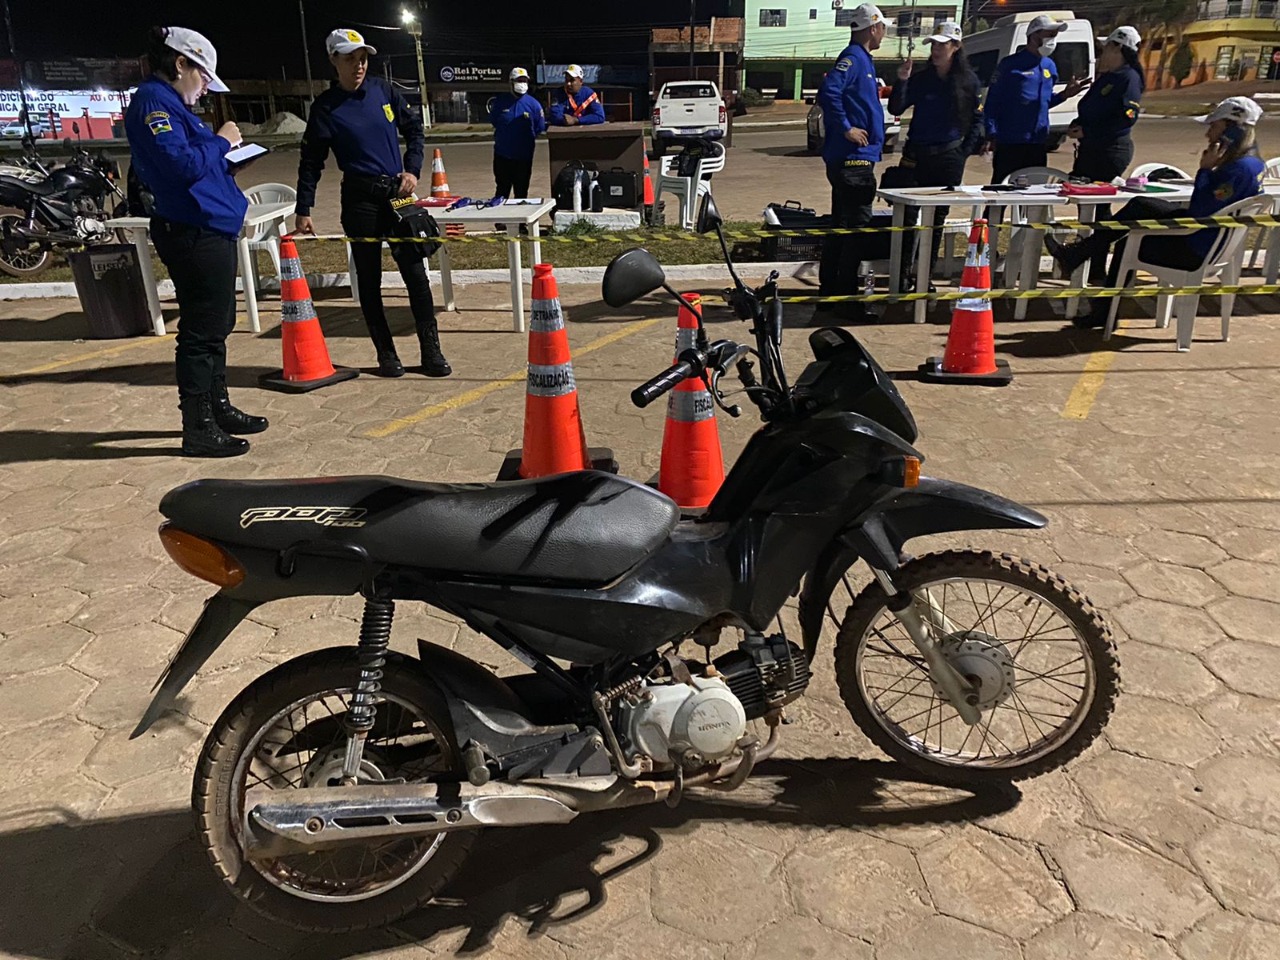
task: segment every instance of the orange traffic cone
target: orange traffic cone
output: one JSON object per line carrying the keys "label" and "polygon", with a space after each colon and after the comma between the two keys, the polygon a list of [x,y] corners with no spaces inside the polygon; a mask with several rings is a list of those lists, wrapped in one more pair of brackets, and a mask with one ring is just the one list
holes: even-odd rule
{"label": "orange traffic cone", "polygon": [[289,392],[301,393],[357,377],[359,370],[332,365],[294,240],[285,236],[281,242],[281,328],[283,363],[282,370],[260,376],[259,381],[262,386]]}
{"label": "orange traffic cone", "polygon": [[537,264],[533,275],[523,448],[509,452],[498,475],[497,480],[525,479],[581,470],[598,469],[616,473],[618,468],[611,451],[603,448],[588,450],[581,418],[568,341],[553,268],[550,264]]}
{"label": "orange traffic cone", "polygon": [[655,195],[650,173],[650,164],[648,151],[646,146],[643,152],[643,204],[647,207],[652,207],[655,201]]}
{"label": "orange traffic cone", "polygon": [[928,382],[955,383],[1001,386],[1011,383],[1012,375],[1008,363],[995,357],[993,316],[990,299],[984,295],[990,291],[990,269],[987,248],[987,220],[974,220],[970,236],[967,258],[961,280],[961,292],[973,295],[956,301],[943,359],[929,358],[919,368],[921,379]]}
{"label": "orange traffic cone", "polygon": [[[698,378],[689,378],[677,385],[670,393],[661,454],[658,488],[685,510],[703,509],[710,504],[724,481],[723,456],[711,397],[704,382]],[[679,312],[675,354],[677,359],[681,352],[694,346],[697,332],[697,318],[687,306],[682,305]],[[699,294],[683,294],[687,301],[700,309],[701,301]]]}
{"label": "orange traffic cone", "polygon": [[452,197],[445,170],[441,150],[436,148],[433,154],[432,165],[431,194],[432,198],[448,198]]}

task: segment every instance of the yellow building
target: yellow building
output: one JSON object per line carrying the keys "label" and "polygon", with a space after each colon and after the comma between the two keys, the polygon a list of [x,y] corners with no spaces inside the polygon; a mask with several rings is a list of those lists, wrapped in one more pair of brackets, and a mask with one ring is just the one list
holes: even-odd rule
{"label": "yellow building", "polygon": [[1185,28],[1183,37],[1193,50],[1193,64],[1191,74],[1183,83],[1190,84],[1211,80],[1257,80],[1280,79],[1280,4],[1273,0],[1203,0],[1196,20]]}

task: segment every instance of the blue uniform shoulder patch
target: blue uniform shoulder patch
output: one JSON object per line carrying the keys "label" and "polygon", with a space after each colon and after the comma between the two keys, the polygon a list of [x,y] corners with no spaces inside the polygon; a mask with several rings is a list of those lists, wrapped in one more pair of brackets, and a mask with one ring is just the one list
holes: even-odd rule
{"label": "blue uniform shoulder patch", "polygon": [[838,60],[834,69],[844,72],[848,70],[852,65],[852,60],[849,58],[843,58]]}
{"label": "blue uniform shoulder patch", "polygon": [[162,133],[171,132],[172,128],[169,114],[162,111],[155,111],[146,115],[145,122],[153,134],[157,136]]}

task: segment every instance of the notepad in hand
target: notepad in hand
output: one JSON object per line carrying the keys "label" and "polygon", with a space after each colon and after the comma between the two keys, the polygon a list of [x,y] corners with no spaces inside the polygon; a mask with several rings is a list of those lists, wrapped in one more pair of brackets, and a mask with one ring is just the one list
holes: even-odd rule
{"label": "notepad in hand", "polygon": [[230,165],[235,166],[242,165],[269,152],[268,148],[261,145],[249,143],[242,143],[226,153],[225,158]]}

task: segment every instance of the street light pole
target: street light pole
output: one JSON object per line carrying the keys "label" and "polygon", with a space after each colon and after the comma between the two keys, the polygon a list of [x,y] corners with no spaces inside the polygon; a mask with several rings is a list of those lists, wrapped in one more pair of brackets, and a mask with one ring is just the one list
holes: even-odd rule
{"label": "street light pole", "polygon": [[15,63],[18,75],[17,79],[21,111],[27,134],[32,135],[28,105],[25,95],[25,79],[22,61],[19,56],[15,42],[8,0],[0,0],[3,5],[4,18],[7,32],[10,53]]}
{"label": "street light pole", "polygon": [[310,109],[314,101],[314,89],[305,19],[305,14],[303,0],[298,0],[300,24],[303,43],[305,74],[307,86],[307,111],[308,118]]}
{"label": "street light pole", "polygon": [[427,95],[425,72],[421,40],[421,24],[411,12],[406,9],[402,11],[402,21],[406,29],[414,39],[417,63],[418,77],[423,122],[426,129],[431,129],[431,121]]}

